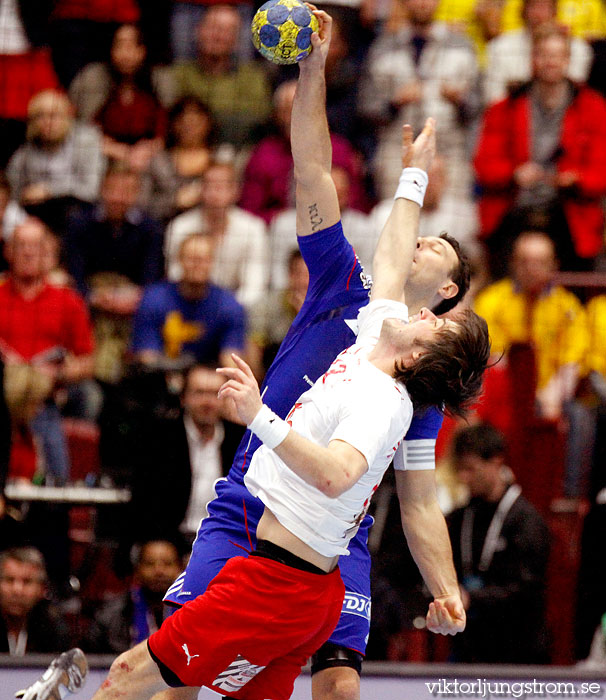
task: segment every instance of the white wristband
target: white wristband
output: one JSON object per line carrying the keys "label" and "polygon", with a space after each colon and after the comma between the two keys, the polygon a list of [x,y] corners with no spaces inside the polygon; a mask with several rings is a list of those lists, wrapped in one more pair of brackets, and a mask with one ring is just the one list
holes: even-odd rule
{"label": "white wristband", "polygon": [[407,199],[416,203],[422,208],[428,181],[427,173],[419,168],[413,167],[408,167],[403,169],[395,195],[394,199],[402,198]]}
{"label": "white wristband", "polygon": [[273,449],[283,442],[290,430],[290,426],[278,416],[267,406],[264,404],[251,423],[247,426],[268,448]]}

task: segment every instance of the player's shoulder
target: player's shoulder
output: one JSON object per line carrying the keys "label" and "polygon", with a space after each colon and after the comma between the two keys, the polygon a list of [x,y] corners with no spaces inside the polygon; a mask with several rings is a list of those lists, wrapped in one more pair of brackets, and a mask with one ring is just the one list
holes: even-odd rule
{"label": "player's shoulder", "polygon": [[342,238],[347,244],[347,240],[344,235],[342,220],[339,219],[336,223],[321,229],[310,235],[302,236],[298,236],[299,248],[315,247],[325,245],[326,240],[331,240],[340,241]]}

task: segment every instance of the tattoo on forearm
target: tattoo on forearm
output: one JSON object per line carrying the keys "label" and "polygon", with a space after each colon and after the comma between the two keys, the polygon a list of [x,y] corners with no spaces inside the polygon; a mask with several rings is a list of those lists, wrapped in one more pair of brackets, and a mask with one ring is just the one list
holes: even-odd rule
{"label": "tattoo on forearm", "polygon": [[320,215],[318,211],[318,207],[317,203],[308,206],[312,232],[315,232],[322,223],[324,219]]}

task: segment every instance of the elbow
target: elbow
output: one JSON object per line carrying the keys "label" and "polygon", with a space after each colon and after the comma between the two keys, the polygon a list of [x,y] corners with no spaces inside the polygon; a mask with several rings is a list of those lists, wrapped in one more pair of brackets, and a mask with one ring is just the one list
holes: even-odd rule
{"label": "elbow", "polygon": [[326,496],[331,499],[336,499],[352,487],[356,480],[347,466],[340,463],[333,463],[330,467],[322,471],[316,487]]}
{"label": "elbow", "polygon": [[335,499],[339,497],[346,489],[342,488],[335,480],[324,478],[321,483],[317,485],[317,488],[326,496],[331,499]]}

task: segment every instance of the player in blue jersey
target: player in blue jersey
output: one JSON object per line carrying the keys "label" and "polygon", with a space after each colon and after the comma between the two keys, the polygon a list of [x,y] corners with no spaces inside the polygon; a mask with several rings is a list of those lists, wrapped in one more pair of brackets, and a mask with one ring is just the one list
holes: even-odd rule
{"label": "player in blue jersey", "polygon": [[[314,39],[314,51],[300,66],[300,76],[293,110],[291,134],[297,189],[297,226],[299,245],[311,275],[306,299],[264,380],[262,401],[283,419],[302,393],[326,370],[336,355],[355,341],[355,321],[359,308],[368,302],[369,281],[341,229],[337,196],[331,177],[331,148],[325,114],[324,65],[330,39],[331,19],[320,11],[321,39]],[[435,599],[444,605],[429,607],[428,628],[446,634],[460,631],[464,613],[458,592],[447,531],[435,494],[433,446],[443,417],[434,409],[414,418],[405,442],[396,455],[396,478],[402,513],[402,523],[413,555]],[[242,481],[252,455],[261,443],[247,430],[227,478],[216,483],[217,497],[208,505],[209,516],[202,521],[187,569],[168,590],[165,600],[179,606],[202,593],[229,558],[254,549],[256,526],[264,509],[262,503],[250,495]],[[366,516],[350,546],[350,556],[342,557],[339,564],[346,591],[341,619],[329,642],[313,657],[313,695],[315,700],[359,699],[359,673],[369,630],[370,612],[370,559],[367,547],[367,537],[371,519]],[[469,274],[455,241],[447,237],[420,238],[405,295],[412,316],[426,306],[442,313],[455,305],[467,290]],[[416,235],[396,201],[388,226]],[[183,700],[197,697],[197,689],[181,688],[162,691],[162,700]]]}
{"label": "player in blue jersey", "polygon": [[[325,118],[324,62],[330,39],[330,18],[321,12],[321,44],[300,66],[300,75],[292,116],[291,140],[295,166],[298,243],[311,275],[306,299],[264,380],[263,402],[284,418],[298,397],[327,369],[337,353],[355,341],[355,321],[359,308],[368,302],[369,281],[342,231],[336,193],[330,176],[331,160],[329,133]],[[415,417],[395,460],[397,485],[402,509],[402,520],[411,549],[434,596],[446,602],[451,610],[459,611],[461,604],[453,579],[448,534],[435,497],[434,444],[443,419],[440,411],[433,409]],[[217,498],[208,505],[209,515],[201,524],[188,567],[168,591],[164,600],[178,606],[201,594],[228,558],[253,549],[256,525],[263,511],[262,503],[250,495],[242,481],[252,456],[261,442],[247,430],[227,478],[216,483]],[[313,700],[357,699],[359,695],[359,673],[370,626],[370,558],[367,547],[368,528],[373,521],[367,516],[349,547],[350,556],[341,558],[340,570],[347,589],[341,619],[329,642],[313,657]],[[419,239],[410,279],[405,290],[411,316],[427,305],[440,314],[455,306],[469,288],[469,270],[454,239],[447,236]],[[390,221],[393,226],[405,226],[396,203]],[[165,692],[176,700],[188,697],[186,689]],[[458,631],[456,625],[451,628],[447,622],[439,631]]]}

